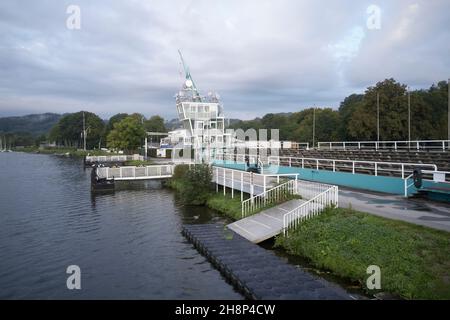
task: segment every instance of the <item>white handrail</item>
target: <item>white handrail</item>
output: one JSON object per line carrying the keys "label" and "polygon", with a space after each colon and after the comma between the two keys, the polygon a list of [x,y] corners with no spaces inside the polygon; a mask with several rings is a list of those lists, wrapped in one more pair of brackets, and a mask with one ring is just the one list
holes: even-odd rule
{"label": "white handrail", "polygon": [[242,217],[243,218],[251,212],[258,210],[267,205],[278,202],[284,199],[285,194],[292,195],[296,193],[296,180],[290,180],[282,184],[274,187],[262,193],[252,197],[243,201],[241,209]]}
{"label": "white handrail", "polygon": [[408,190],[413,184],[414,186],[414,182],[410,184],[408,184],[408,180],[412,178],[413,176],[413,174],[410,174],[409,176],[404,179],[404,197],[408,197]]}
{"label": "white handrail", "polygon": [[172,176],[174,165],[153,165],[151,166],[144,166],[140,167],[132,166],[124,166],[115,168],[113,167],[101,167],[97,168],[97,173],[100,178],[103,178],[119,180],[121,179],[128,180],[134,180],[154,178],[164,177],[168,177]]}
{"label": "white handrail", "polygon": [[140,160],[144,160],[144,157],[140,155],[113,155],[109,156],[86,156],[86,161],[89,162],[106,162],[123,161]]}
{"label": "white handrail", "polygon": [[316,216],[326,208],[332,206],[338,206],[338,186],[331,186],[331,187],[304,203],[303,203],[298,207],[287,213],[283,215],[283,231],[284,235],[287,235],[289,230],[294,229],[298,226],[300,222],[313,216]]}
{"label": "white handrail", "polygon": [[[374,170],[374,175],[378,176],[379,171],[396,172],[401,172],[403,178],[405,177],[405,173],[413,170],[406,170],[405,167],[421,167],[419,168],[427,167],[431,168],[436,171],[438,167],[434,164],[414,163],[383,162],[377,161],[355,160],[333,159],[326,159],[312,158],[298,157],[276,156],[268,156],[269,164],[272,163],[273,158],[279,167],[281,160],[279,159],[287,159],[290,167],[292,167],[292,160],[301,161],[301,167],[304,168],[305,166],[305,161],[315,163],[316,170],[320,170],[319,169],[320,162],[332,163],[332,170],[336,172],[336,168],[344,168],[351,169],[347,166],[337,166],[336,163],[348,163],[352,164],[351,168],[354,175],[357,169],[363,169]],[[400,170],[389,168],[383,168],[383,166],[396,166],[400,168]],[[374,167],[365,167],[360,165],[363,164],[372,164]],[[326,166],[323,163],[322,166]]]}
{"label": "white handrail", "polygon": [[393,140],[391,141],[347,141],[325,142],[318,142],[318,149],[324,148],[331,150],[335,149],[340,150],[349,148],[350,149],[359,149],[371,147],[376,150],[381,149],[416,149],[414,150],[427,149],[441,150],[450,149],[450,140],[420,140],[402,141],[398,140],[398,141]]}

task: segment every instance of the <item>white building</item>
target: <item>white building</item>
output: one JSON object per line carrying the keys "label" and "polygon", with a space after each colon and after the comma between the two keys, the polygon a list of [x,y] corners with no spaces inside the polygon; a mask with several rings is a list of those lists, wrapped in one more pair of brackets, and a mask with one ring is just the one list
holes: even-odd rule
{"label": "white building", "polygon": [[206,149],[211,150],[217,148],[221,148],[230,141],[231,134],[225,133],[225,120],[222,106],[218,94],[211,92],[206,96],[201,96],[195,84],[180,52],[180,56],[185,72],[185,80],[181,89],[175,96],[177,112],[178,117],[183,127],[179,129],[169,132],[169,136],[161,140],[161,146],[171,146],[174,148],[193,148],[197,153]]}

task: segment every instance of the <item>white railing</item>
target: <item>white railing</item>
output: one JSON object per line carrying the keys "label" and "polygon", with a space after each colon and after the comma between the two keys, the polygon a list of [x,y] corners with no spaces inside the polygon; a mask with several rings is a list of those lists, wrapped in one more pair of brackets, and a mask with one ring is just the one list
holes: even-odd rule
{"label": "white railing", "polygon": [[235,189],[241,192],[241,201],[243,201],[244,193],[250,194],[250,197],[264,192],[275,183],[279,184],[281,178],[292,178],[296,180],[298,179],[298,173],[274,174],[261,174],[255,173],[213,165],[212,169],[213,173],[213,177],[212,182],[216,183],[216,192],[219,192],[219,185],[224,186],[223,190],[224,196],[226,193],[226,187],[230,188],[232,198],[234,198]]}
{"label": "white railing", "polygon": [[283,232],[286,236],[290,230],[294,230],[301,222],[307,219],[317,215],[325,209],[325,208],[333,206],[338,206],[338,186],[331,186],[331,187],[302,204],[298,207],[287,213],[283,217]]}
{"label": "white railing", "polygon": [[296,180],[289,180],[289,181],[277,186],[270,189],[262,193],[245,200],[242,203],[242,218],[246,217],[249,214],[259,210],[264,207],[271,204],[277,203],[286,199],[286,196],[296,194]]}
{"label": "white railing", "polygon": [[340,171],[339,168],[343,171],[351,171],[353,174],[358,173],[373,174],[377,176],[381,173],[385,172],[392,173],[400,173],[403,180],[406,174],[412,172],[416,168],[422,168],[437,171],[437,166],[434,164],[412,163],[384,162],[357,160],[329,159],[307,158],[270,156],[268,157],[269,165],[274,164],[278,166],[284,164],[290,167],[298,167],[305,168],[305,165],[317,169],[322,168],[325,170]]}
{"label": "white railing", "polygon": [[409,182],[410,178],[411,180],[413,176],[413,174],[411,174],[405,178],[404,181],[404,197],[408,197],[408,191],[410,187],[414,185],[414,182],[410,183]]}
{"label": "white railing", "polygon": [[[425,178],[421,177],[423,181],[428,181],[436,183],[441,183],[450,185],[450,172],[446,171],[428,170],[421,170],[421,173],[425,175],[426,176]],[[408,197],[409,192],[407,191],[414,185],[414,181],[412,182],[409,181],[413,178],[414,174],[411,174],[405,178],[404,179],[404,197]],[[432,179],[426,178],[432,176]]]}
{"label": "white railing", "polygon": [[109,180],[113,179],[116,180],[140,180],[149,179],[168,178],[172,176],[174,167],[173,165],[155,165],[151,166],[140,167],[132,166],[126,166],[115,168],[111,167],[101,167],[97,168],[97,173],[100,178],[105,178]]}
{"label": "white railing", "polygon": [[318,142],[318,149],[338,150],[355,149],[376,149],[374,150],[383,149],[392,149],[397,150],[402,149],[425,150],[450,150],[450,140],[415,140],[411,141],[358,141],[324,142]]}
{"label": "white railing", "polygon": [[295,150],[302,149],[309,150],[309,142],[300,142],[286,141],[282,141],[282,149],[297,149]]}
{"label": "white railing", "polygon": [[86,162],[119,162],[128,161],[139,160],[143,161],[144,157],[140,155],[136,154],[134,155],[121,155],[101,156],[86,156]]}
{"label": "white railing", "polygon": [[303,180],[298,180],[296,190],[298,195],[299,195],[303,198],[301,199],[309,200],[313,198],[319,194],[327,190],[332,187],[333,187],[333,185],[322,183]]}

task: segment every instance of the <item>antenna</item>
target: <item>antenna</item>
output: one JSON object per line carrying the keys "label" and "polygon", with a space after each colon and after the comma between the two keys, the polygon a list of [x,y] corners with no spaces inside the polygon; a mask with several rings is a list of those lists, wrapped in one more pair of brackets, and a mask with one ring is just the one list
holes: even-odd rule
{"label": "antenna", "polygon": [[190,73],[190,72],[189,68],[185,62],[181,52],[181,50],[178,50],[179,55],[184,69],[186,82],[185,80],[185,86],[190,89],[192,88],[197,94],[198,95],[197,89],[195,84]]}

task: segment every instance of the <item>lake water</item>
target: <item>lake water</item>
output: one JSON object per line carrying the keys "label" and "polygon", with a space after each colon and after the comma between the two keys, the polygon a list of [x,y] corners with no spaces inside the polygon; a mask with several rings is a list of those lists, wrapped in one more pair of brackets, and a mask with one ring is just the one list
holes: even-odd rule
{"label": "lake water", "polygon": [[[243,297],[228,284],[216,269],[189,244],[180,233],[182,223],[201,223],[221,219],[204,207],[184,207],[178,203],[172,191],[161,187],[159,181],[126,183],[113,194],[92,196],[90,192],[90,170],[82,168],[82,160],[55,156],[19,153],[0,153],[0,299],[47,299],[60,298],[64,299],[101,298],[142,299],[242,299]],[[78,265],[81,269],[81,290],[68,290],[66,286],[66,268],[70,265]]]}

